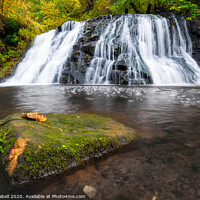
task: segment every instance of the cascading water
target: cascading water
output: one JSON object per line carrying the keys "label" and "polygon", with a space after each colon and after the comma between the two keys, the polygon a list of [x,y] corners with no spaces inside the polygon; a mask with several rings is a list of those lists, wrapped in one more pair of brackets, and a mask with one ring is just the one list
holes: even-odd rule
{"label": "cascading water", "polygon": [[[180,84],[191,83],[200,84],[200,69],[197,63],[192,57],[192,42],[188,33],[186,22],[183,17],[181,24],[173,14],[169,20],[161,16],[149,15],[130,15],[110,16],[106,17],[106,21],[102,20],[93,27],[84,22],[67,22],[58,28],[37,36],[33,45],[27,52],[24,58],[18,65],[12,77],[6,80],[4,85],[48,84],[55,83],[59,83],[65,79],[67,74],[68,79],[64,82],[70,83],[77,79],[77,83],[96,84],[146,84],[150,83],[157,84]],[[84,45],[88,42],[87,33],[95,28],[93,34],[97,36],[89,38],[95,45],[94,54],[88,55],[88,48],[86,54],[84,51]],[[77,50],[78,42],[81,47]],[[96,42],[95,37],[98,38]],[[76,62],[75,66],[73,62]]]}
{"label": "cascading water", "polygon": [[44,84],[59,83],[62,74],[62,70],[65,65],[69,61],[73,47],[76,42],[84,24],[85,23],[69,21],[56,29],[40,35],[36,37],[33,47],[29,49],[24,58],[19,64],[13,76],[7,80],[4,84],[13,85],[36,84]]}
{"label": "cascading water", "polygon": [[191,57],[192,49],[192,43],[188,33],[185,20],[183,18],[183,28],[181,29],[177,19],[172,15],[173,26],[172,24],[170,28],[170,24],[167,19],[160,16],[150,15],[124,15],[117,19],[112,19],[100,37],[100,38],[95,47],[94,57],[86,73],[85,80],[86,84],[121,84],[121,74],[125,75],[126,83],[130,85],[133,84],[143,84],[147,83],[160,84],[173,84],[196,83],[200,83],[200,69],[195,60]]}

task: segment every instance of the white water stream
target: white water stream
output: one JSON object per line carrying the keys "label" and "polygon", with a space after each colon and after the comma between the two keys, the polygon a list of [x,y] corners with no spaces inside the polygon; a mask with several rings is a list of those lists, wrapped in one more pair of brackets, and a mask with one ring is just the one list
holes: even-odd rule
{"label": "white water stream", "polygon": [[24,58],[19,64],[13,76],[3,84],[10,85],[15,85],[38,84],[44,84],[59,83],[63,68],[69,60],[73,49],[73,47],[77,40],[82,28],[85,23],[78,22],[68,21],[61,26],[61,30],[55,29],[43,34],[37,36],[35,40],[34,45],[29,49]]}
{"label": "white water stream", "polygon": [[[170,25],[166,18],[160,16],[150,15],[124,15],[117,19],[114,19],[110,22],[97,43],[95,49],[94,57],[89,68],[88,69],[86,74],[85,83],[90,84],[107,84],[111,83],[115,84],[119,84],[120,73],[122,73],[119,68],[122,66],[127,76],[127,81],[129,85],[134,84],[145,84],[144,76],[151,76],[153,84],[159,85],[162,84],[178,84],[193,83],[200,84],[200,69],[195,60],[191,57],[192,49],[192,43],[186,25],[186,21],[182,19],[183,26],[182,31],[176,18],[172,16],[173,20],[172,33],[170,37]],[[115,52],[117,48],[120,49],[120,53],[116,56]]]}

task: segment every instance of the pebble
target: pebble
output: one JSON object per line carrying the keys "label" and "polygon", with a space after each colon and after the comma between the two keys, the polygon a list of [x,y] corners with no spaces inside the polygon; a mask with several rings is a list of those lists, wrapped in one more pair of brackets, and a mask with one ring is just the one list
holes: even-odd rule
{"label": "pebble", "polygon": [[90,199],[94,199],[96,197],[97,193],[97,189],[94,187],[90,185],[86,185],[83,189],[84,194]]}

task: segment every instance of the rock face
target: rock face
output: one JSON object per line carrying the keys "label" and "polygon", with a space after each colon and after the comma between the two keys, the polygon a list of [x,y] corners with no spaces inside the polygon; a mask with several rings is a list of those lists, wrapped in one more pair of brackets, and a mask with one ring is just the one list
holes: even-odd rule
{"label": "rock face", "polygon": [[188,28],[190,36],[192,40],[193,46],[193,58],[195,59],[199,66],[200,66],[200,21],[196,19],[192,19],[191,21],[187,21]]}
{"label": "rock face", "polygon": [[[90,19],[86,21],[82,35],[74,47],[71,57],[70,61],[64,69],[63,72],[61,80],[62,83],[78,84],[82,84],[85,83],[85,75],[87,70],[90,66],[91,62],[94,57],[95,51],[95,47],[100,38],[101,35],[105,30],[109,23],[113,20],[115,20],[121,17],[123,15],[115,15],[113,16],[110,15],[106,16],[102,16]],[[117,72],[116,77],[121,80],[118,84],[126,85],[128,84],[127,75],[128,68],[127,63],[125,63],[126,58],[123,59],[118,61],[115,64]],[[152,80],[149,74],[151,72],[143,70],[142,75],[146,81],[146,83],[152,83]],[[120,55],[121,51],[121,47],[119,43],[117,42],[116,41],[117,46],[114,46],[114,57],[116,58]],[[137,84],[139,83],[134,83]]]}
{"label": "rock face", "polygon": [[[101,17],[93,18],[86,21],[84,28],[83,33],[74,47],[73,52],[71,56],[71,62],[69,62],[63,72],[63,74],[61,82],[64,83],[75,83],[79,84],[80,83],[84,83],[85,75],[87,69],[90,65],[90,63],[94,56],[94,52],[96,44],[97,43],[99,39],[103,29],[107,26],[111,19],[111,16],[103,16]],[[115,16],[113,17],[117,17],[119,16]]]}

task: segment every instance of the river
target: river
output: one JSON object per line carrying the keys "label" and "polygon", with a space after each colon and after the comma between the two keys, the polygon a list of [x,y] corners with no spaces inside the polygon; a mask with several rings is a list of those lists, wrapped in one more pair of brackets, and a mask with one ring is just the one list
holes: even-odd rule
{"label": "river", "polygon": [[83,194],[82,189],[85,184],[92,184],[96,186],[98,190],[97,199],[154,199],[185,199],[190,200],[200,199],[200,153],[199,149],[200,143],[200,86],[129,86],[79,85],[75,86],[71,85],[61,85],[57,85],[39,86],[40,85],[30,86],[0,87],[0,117],[1,119],[10,114],[17,112],[35,111],[43,113],[54,113],[81,112],[103,114],[139,131],[145,137],[142,141],[137,143],[127,151],[96,162],[70,175],[66,173],[25,185],[15,187],[10,185],[2,173],[0,173],[0,194],[42,194],[46,195],[59,194]]}

